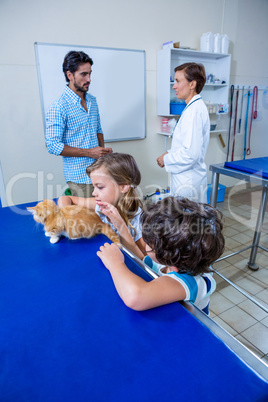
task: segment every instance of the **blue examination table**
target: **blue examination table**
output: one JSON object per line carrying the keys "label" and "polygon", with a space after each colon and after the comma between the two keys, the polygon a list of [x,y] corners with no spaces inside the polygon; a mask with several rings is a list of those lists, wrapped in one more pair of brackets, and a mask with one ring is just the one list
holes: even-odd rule
{"label": "blue examination table", "polygon": [[[1,255],[0,278],[0,401],[18,402],[89,401],[121,402],[164,401],[170,402],[213,401],[268,401],[268,387],[266,366],[202,312],[194,307],[192,313],[178,302],[143,312],[134,311],[125,306],[116,291],[109,272],[96,255],[97,250],[107,240],[102,234],[92,239],[71,240],[63,238],[56,244],[50,244],[49,239],[45,237],[42,225],[37,224],[26,210],[26,205],[0,208],[1,229],[0,233]],[[142,263],[129,253],[125,252],[126,263],[130,269],[147,280],[152,280],[150,273]]]}

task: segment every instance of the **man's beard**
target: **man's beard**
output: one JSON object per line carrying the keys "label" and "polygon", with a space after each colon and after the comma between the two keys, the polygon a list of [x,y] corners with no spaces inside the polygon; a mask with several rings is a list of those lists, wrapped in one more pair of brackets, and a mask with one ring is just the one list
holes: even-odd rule
{"label": "man's beard", "polygon": [[79,86],[74,80],[74,87],[79,91],[85,93],[88,91],[88,87],[87,89],[84,87]]}

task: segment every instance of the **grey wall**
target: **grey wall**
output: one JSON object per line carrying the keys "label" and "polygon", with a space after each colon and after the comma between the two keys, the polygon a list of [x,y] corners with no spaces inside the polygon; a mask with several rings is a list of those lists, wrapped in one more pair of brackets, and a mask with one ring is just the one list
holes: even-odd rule
{"label": "grey wall", "polygon": [[[116,151],[130,153],[136,158],[142,173],[141,193],[151,192],[157,185],[165,187],[168,183],[168,175],[156,165],[155,159],[165,151],[164,138],[155,133],[161,129],[161,119],[156,114],[156,55],[163,42],[171,40],[180,41],[181,45],[199,49],[199,40],[202,33],[210,31],[229,34],[230,42],[229,51],[232,55],[231,72],[231,84],[268,86],[267,66],[268,62],[268,27],[267,23],[268,7],[268,0],[134,0],[78,0],[74,2],[69,0],[47,1],[35,0],[1,0],[0,5],[0,35],[1,39],[0,82],[1,91],[0,102],[0,156],[8,205],[55,197],[61,194],[65,187],[60,157],[50,155],[46,152],[34,48],[34,42],[41,42],[146,50],[146,69],[147,95],[146,104],[147,126],[147,139],[107,144]],[[267,130],[268,126],[267,110],[262,107],[260,93],[259,102],[263,119],[254,123],[252,130],[252,157],[264,156],[268,154]],[[225,153],[216,134],[212,134],[207,157],[207,164],[219,163],[225,160]],[[221,128],[228,128],[228,118],[224,117],[218,123]],[[241,137],[237,139],[237,160],[241,157]],[[126,95],[131,96],[131,76],[126,85]],[[221,183],[231,185],[227,178],[222,178]]]}

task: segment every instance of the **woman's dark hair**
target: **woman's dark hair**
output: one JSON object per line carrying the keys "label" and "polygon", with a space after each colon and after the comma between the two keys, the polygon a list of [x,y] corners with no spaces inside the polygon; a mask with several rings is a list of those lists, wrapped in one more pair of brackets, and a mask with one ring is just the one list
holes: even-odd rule
{"label": "woman's dark hair", "polygon": [[64,59],[63,66],[62,66],[66,81],[66,82],[70,82],[67,76],[67,71],[69,71],[73,74],[75,73],[81,64],[90,63],[92,67],[93,61],[88,55],[81,51],[80,52],[76,51],[71,51],[66,54],[66,55]]}
{"label": "woman's dark hair", "polygon": [[188,62],[190,63],[185,63],[179,66],[174,69],[175,72],[180,71],[184,71],[185,76],[188,82],[196,81],[196,91],[198,95],[202,90],[206,82],[206,74],[204,66],[201,64],[194,63],[192,62]]}
{"label": "woman's dark hair", "polygon": [[154,204],[146,205],[141,218],[143,238],[155,254],[157,260],[160,264],[177,267],[180,272],[186,272],[192,275],[200,274],[211,271],[210,264],[217,260],[223,251],[225,242],[222,232],[222,214],[216,209],[206,204],[200,204],[185,198],[168,197]]}

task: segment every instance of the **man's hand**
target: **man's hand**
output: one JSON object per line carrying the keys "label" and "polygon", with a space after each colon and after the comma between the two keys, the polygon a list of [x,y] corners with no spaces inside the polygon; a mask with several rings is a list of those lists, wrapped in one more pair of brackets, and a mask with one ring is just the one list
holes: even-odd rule
{"label": "man's hand", "polygon": [[71,157],[90,157],[94,159],[97,159],[102,156],[109,154],[113,152],[112,148],[107,148],[100,146],[90,149],[72,147],[65,144],[63,150],[60,155],[62,156]]}
{"label": "man's hand", "polygon": [[88,156],[94,159],[97,159],[101,157],[109,154],[113,152],[112,148],[108,148],[97,146],[97,147],[90,149],[88,149]]}

